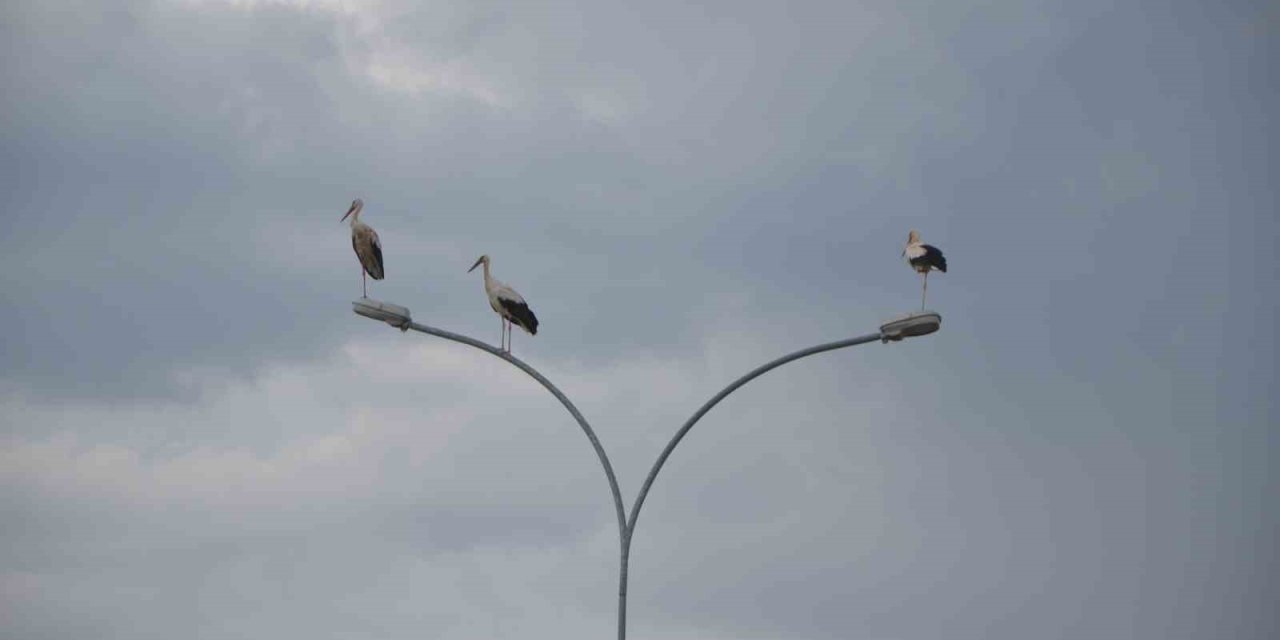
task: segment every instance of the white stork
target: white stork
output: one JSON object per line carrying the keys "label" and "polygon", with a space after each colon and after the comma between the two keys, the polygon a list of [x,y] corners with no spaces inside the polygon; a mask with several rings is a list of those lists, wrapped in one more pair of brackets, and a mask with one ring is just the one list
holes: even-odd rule
{"label": "white stork", "polygon": [[941,251],[935,247],[921,242],[919,233],[913,229],[909,233],[908,242],[902,254],[906,258],[913,269],[924,276],[924,281],[922,295],[922,311],[925,304],[925,296],[927,292],[927,276],[930,270],[936,270],[947,273],[947,262]]}
{"label": "white stork", "polygon": [[490,273],[490,259],[488,255],[482,255],[468,271],[468,274],[483,263],[484,287],[492,309],[499,314],[502,320],[502,349],[510,353],[510,324],[516,324],[532,335],[537,334],[538,320],[520,294],[507,285],[493,278]]}
{"label": "white stork", "polygon": [[376,280],[382,280],[384,276],[383,257],[378,233],[369,226],[358,219],[363,207],[363,201],[357,197],[352,203],[348,211],[341,219],[345,220],[349,215],[351,219],[350,226],[353,247],[361,265],[362,277],[362,296],[367,298],[367,281],[366,274]]}

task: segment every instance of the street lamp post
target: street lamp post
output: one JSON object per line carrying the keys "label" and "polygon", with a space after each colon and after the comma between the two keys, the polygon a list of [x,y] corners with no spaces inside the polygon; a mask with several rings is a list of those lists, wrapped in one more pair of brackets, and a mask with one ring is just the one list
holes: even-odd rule
{"label": "street lamp post", "polygon": [[531,366],[507,352],[466,336],[413,322],[408,308],[365,298],[353,302],[354,313],[383,322],[402,331],[413,330],[475,347],[510,363],[537,381],[562,403],[577,422],[589,440],[603,467],[613,499],[620,537],[620,557],[617,638],[626,640],[626,604],[629,552],[640,509],[656,477],[673,450],[697,422],[723,399],[748,382],[779,366],[818,353],[879,341],[886,343],[929,334],[940,330],[941,318],[936,312],[926,311],[910,314],[882,325],[877,332],[853,338],[818,345],[797,351],[768,362],[745,374],[720,391],[695,412],[680,428],[655,461],[627,517],[614,471],[605,451],[588,423],[574,405],[558,388]]}

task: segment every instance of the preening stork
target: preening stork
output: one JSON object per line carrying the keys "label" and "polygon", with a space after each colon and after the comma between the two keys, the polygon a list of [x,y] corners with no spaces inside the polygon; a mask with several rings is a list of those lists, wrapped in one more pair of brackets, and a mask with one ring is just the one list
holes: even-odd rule
{"label": "preening stork", "polygon": [[919,233],[912,229],[909,233],[908,242],[903,252],[911,267],[916,271],[924,275],[924,281],[922,295],[922,310],[924,309],[927,290],[927,278],[929,271],[936,270],[947,273],[947,262],[941,251],[935,247],[921,242]]}
{"label": "preening stork", "polygon": [[359,219],[363,206],[362,200],[357,198],[352,203],[347,213],[343,215],[342,220],[351,217],[350,227],[353,247],[361,265],[362,277],[362,295],[367,298],[367,281],[366,274],[376,280],[382,280],[384,276],[383,257],[379,238],[377,232]]}
{"label": "preening stork", "polygon": [[538,320],[520,294],[507,285],[493,278],[490,272],[490,259],[488,255],[482,255],[468,271],[468,274],[478,266],[483,265],[484,287],[492,309],[499,314],[502,320],[502,349],[510,353],[510,324],[518,325],[532,335],[537,334]]}

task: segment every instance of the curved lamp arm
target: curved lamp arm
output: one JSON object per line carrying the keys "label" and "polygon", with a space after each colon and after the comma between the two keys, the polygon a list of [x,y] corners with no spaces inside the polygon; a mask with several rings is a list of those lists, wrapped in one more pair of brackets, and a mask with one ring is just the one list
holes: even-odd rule
{"label": "curved lamp arm", "polygon": [[403,331],[413,330],[471,346],[508,362],[537,381],[556,397],[575,419],[589,440],[599,459],[607,477],[613,499],[619,532],[621,569],[619,579],[618,638],[623,640],[625,636],[626,602],[625,603],[627,566],[630,536],[627,528],[625,512],[616,476],[607,455],[592,428],[570,400],[552,383],[531,366],[500,349],[464,335],[412,322],[410,312],[407,308],[366,298],[353,302],[353,311],[358,314],[384,322]]}
{"label": "curved lamp arm", "polygon": [[486,352],[511,364],[537,381],[559,400],[577,422],[589,440],[599,459],[607,477],[613,499],[620,535],[624,540],[626,524],[623,505],[619,487],[613,468],[599,440],[590,425],[574,405],[557,387],[530,365],[506,352],[467,336],[410,321],[408,309],[385,303],[365,299],[354,303],[354,311],[361,315],[383,321],[404,331],[409,329],[464,344]]}
{"label": "curved lamp arm", "polygon": [[663,450],[651,469],[632,507],[627,527],[627,541],[628,547],[638,518],[639,512],[652,485],[663,465],[674,449],[693,426],[711,409],[727,396],[748,382],[773,369],[798,359],[819,353],[885,339],[882,331],[858,337],[819,345],[800,350],[776,359],[758,367],[737,379],[710,399],[687,420]]}
{"label": "curved lamp arm", "polygon": [[624,508],[618,483],[612,466],[598,438],[586,420],[569,399],[552,383],[531,366],[510,354],[467,336],[428,326],[410,322],[404,328],[410,329],[468,345],[489,353],[513,365],[537,381],[556,397],[577,422],[589,440],[600,461],[608,480],[613,499],[620,532],[625,530]]}

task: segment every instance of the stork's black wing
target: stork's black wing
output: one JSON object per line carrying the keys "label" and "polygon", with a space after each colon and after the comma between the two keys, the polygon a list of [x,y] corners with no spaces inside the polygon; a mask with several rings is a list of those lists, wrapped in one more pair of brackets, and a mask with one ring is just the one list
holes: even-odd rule
{"label": "stork's black wing", "polygon": [[535,315],[524,301],[517,302],[506,298],[499,298],[499,302],[508,318],[514,323],[521,327],[533,335],[537,334],[538,321]]}
{"label": "stork's black wing", "polygon": [[947,272],[947,262],[941,251],[935,247],[930,245],[921,245],[925,252],[924,255],[917,259],[932,267],[944,273]]}

